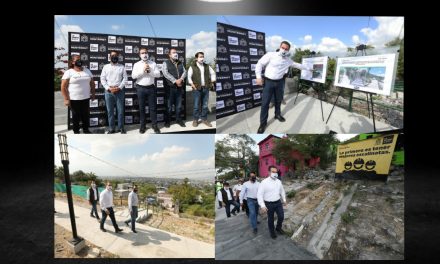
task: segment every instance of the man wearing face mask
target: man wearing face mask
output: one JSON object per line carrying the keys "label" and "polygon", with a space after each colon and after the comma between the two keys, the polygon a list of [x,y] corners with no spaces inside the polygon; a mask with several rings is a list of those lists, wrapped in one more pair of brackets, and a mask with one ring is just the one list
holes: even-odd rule
{"label": "man wearing face mask", "polygon": [[102,216],[100,226],[101,231],[106,232],[106,228],[105,230],[104,225],[107,215],[109,216],[115,229],[115,233],[121,232],[123,230],[118,227],[116,221],[113,208],[113,203],[112,184],[109,182],[107,182],[106,189],[100,193],[100,205],[102,213]]}
{"label": "man wearing face mask", "polygon": [[91,217],[96,217],[99,221],[100,219],[100,218],[97,211],[97,203],[99,200],[99,192],[97,187],[96,186],[95,181],[91,181],[91,187],[87,189],[87,200],[88,200],[90,205],[92,205],[91,211],[90,214]]}
{"label": "man wearing face mask", "polygon": [[138,196],[137,194],[138,190],[136,184],[133,188],[133,189],[128,196],[128,206],[130,214],[130,219],[129,219],[124,223],[128,226],[130,225],[127,223],[131,222],[131,228],[134,233],[138,233],[137,232],[135,229],[135,223],[138,216]]}
{"label": "man wearing face mask", "polygon": [[[208,107],[209,91],[214,89],[215,85],[216,77],[215,71],[207,64],[204,61],[204,52],[197,52],[195,55],[195,61],[191,65],[188,70],[188,82],[191,86],[193,90],[194,103],[193,120],[193,127],[197,127],[199,118],[202,118],[202,123],[209,127],[212,127],[212,125],[207,119],[208,111]],[[201,100],[202,108],[201,114],[199,108],[200,102]]]}
{"label": "man wearing face mask", "polygon": [[118,115],[118,128],[122,135],[126,133],[124,126],[124,121],[125,89],[124,89],[127,78],[127,74],[124,65],[118,63],[119,57],[119,53],[116,51],[111,51],[110,56],[111,63],[105,65],[102,70],[100,78],[102,84],[105,89],[105,98],[108,117],[109,131],[108,129],[107,134],[111,134],[115,133],[114,107],[116,103],[116,107]]}
{"label": "man wearing face mask", "polygon": [[229,184],[230,183],[226,182],[223,184],[224,188],[223,188],[219,191],[217,196],[219,201],[223,203],[222,204],[225,208],[227,216],[229,219],[231,216],[230,205],[233,205],[234,207],[232,211],[232,213],[235,217],[236,213],[236,212],[239,208],[239,204],[233,199],[233,194],[232,189],[229,188]]}
{"label": "man wearing face mask", "polygon": [[[285,118],[281,116],[280,104],[281,106],[283,85],[284,84],[283,77],[290,66],[303,70],[308,70],[313,71],[313,70],[291,60],[290,48],[290,44],[286,41],[282,41],[281,43],[279,52],[268,52],[257,62],[255,70],[256,78],[256,84],[261,86],[264,83],[260,116],[260,126],[257,133],[264,133],[265,129],[267,125],[268,113],[271,98],[275,95],[275,118],[281,122],[285,122]],[[265,67],[264,82],[262,77],[262,71]]]}
{"label": "man wearing face mask", "polygon": [[257,219],[259,206],[257,200],[258,188],[260,184],[260,183],[256,181],[256,176],[255,172],[251,172],[250,175],[249,181],[245,182],[243,185],[242,190],[240,194],[240,202],[242,206],[245,200],[246,201],[249,212],[249,218],[251,226],[253,229],[253,234],[257,234],[258,229],[257,228],[257,224],[259,223]]}
{"label": "man wearing face mask", "polygon": [[[278,178],[277,168],[274,166],[269,166],[270,177],[267,178],[262,181],[258,188],[257,196],[258,202],[261,208],[262,214],[267,212],[268,216],[268,225],[271,237],[274,239],[278,236],[275,234],[275,230],[280,234],[284,234],[284,231],[282,229],[282,223],[284,219],[284,214],[283,205],[286,206],[286,197],[284,189],[280,180],[276,179]],[[274,227],[274,213],[278,214],[277,215],[277,224],[275,229]]]}
{"label": "man wearing face mask", "polygon": [[[238,202],[236,203],[240,203],[240,193],[242,189],[243,184],[243,180],[241,179],[240,178],[237,185],[234,185],[233,190],[234,196],[234,200]],[[240,206],[237,212],[240,213]]]}
{"label": "man wearing face mask", "polygon": [[185,91],[185,83],[186,71],[183,63],[179,61],[177,50],[175,48],[171,48],[169,52],[169,59],[163,62],[162,67],[162,72],[164,77],[164,81],[167,101],[167,109],[165,119],[165,127],[169,127],[171,122],[172,105],[174,105],[175,109],[176,119],[176,123],[182,127],[186,127],[180,116],[181,104],[182,100],[182,96]]}
{"label": "man wearing face mask", "polygon": [[136,83],[137,94],[139,103],[140,119],[140,128],[139,132],[142,134],[146,132],[145,100],[148,99],[148,105],[150,114],[150,118],[152,123],[152,127],[155,133],[161,133],[157,126],[156,107],[157,102],[156,95],[155,78],[160,77],[160,72],[157,67],[155,62],[148,60],[147,48],[141,48],[139,52],[141,60],[135,63],[133,67],[132,74],[132,78],[136,80],[135,85]]}

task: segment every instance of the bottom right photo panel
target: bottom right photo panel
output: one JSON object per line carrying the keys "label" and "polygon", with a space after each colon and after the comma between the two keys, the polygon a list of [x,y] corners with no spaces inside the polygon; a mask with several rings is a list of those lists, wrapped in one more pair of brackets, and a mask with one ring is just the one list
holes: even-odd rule
{"label": "bottom right photo panel", "polygon": [[403,129],[378,133],[358,134],[217,134],[215,140],[215,165],[216,169],[215,188],[215,260],[404,260],[404,138]]}

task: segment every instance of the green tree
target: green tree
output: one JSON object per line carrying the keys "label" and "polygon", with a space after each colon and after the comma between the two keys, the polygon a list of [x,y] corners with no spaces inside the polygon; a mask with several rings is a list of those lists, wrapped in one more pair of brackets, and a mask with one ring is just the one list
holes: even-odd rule
{"label": "green tree", "polygon": [[397,79],[402,80],[404,79],[404,38],[401,38],[397,37],[384,45],[387,47],[400,47],[399,49],[399,53],[397,69]]}
{"label": "green tree", "polygon": [[180,211],[183,212],[188,206],[196,203],[198,195],[200,195],[200,190],[199,190],[187,182],[185,182],[181,184],[176,184],[169,187],[168,191],[173,197],[173,202],[175,203],[179,203],[180,207]]}
{"label": "green tree", "polygon": [[55,182],[64,182],[64,170],[63,166],[56,166],[55,164],[54,169],[54,174]]}

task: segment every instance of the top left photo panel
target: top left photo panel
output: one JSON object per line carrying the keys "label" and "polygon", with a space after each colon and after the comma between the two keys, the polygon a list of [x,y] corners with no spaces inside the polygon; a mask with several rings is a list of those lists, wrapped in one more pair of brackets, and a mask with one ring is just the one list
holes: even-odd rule
{"label": "top left photo panel", "polygon": [[54,15],[54,133],[91,134],[198,133],[216,133],[216,94],[215,89],[216,76],[215,67],[216,45],[216,16],[192,15],[145,15],[141,16],[99,15]]}

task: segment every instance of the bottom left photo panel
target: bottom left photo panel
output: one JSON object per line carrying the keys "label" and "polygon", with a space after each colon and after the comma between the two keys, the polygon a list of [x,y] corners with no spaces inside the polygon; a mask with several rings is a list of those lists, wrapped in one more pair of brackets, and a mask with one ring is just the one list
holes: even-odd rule
{"label": "bottom left photo panel", "polygon": [[198,258],[213,259],[215,255],[215,208],[215,188],[213,180],[215,176],[214,135],[209,134],[161,135],[90,135],[54,134],[54,258]]}

